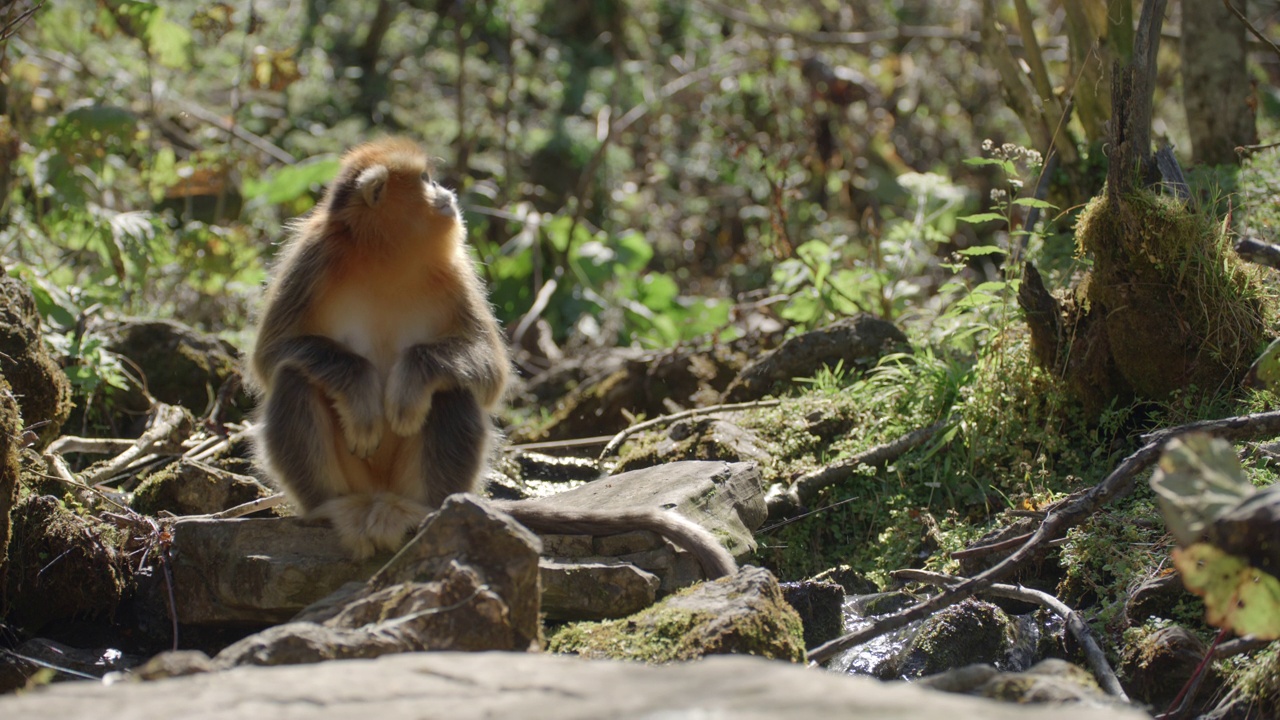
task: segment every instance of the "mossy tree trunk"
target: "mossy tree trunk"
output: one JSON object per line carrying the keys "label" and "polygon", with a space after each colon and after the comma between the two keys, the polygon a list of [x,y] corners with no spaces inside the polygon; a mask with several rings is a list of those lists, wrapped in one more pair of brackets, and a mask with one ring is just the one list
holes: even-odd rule
{"label": "mossy tree trunk", "polygon": [[[1263,295],[1255,277],[1235,256],[1219,222],[1178,198],[1151,188],[1163,178],[1151,151],[1152,96],[1160,31],[1167,0],[1144,0],[1136,33],[1132,60],[1125,66],[1113,65],[1107,192],[1089,202],[1077,220],[1076,237],[1079,248],[1093,259],[1093,267],[1064,302],[1047,293],[1033,269],[1025,272],[1019,298],[1030,327],[1033,357],[1041,365],[1062,378],[1090,415],[1136,398],[1160,400],[1176,392],[1212,394],[1232,386],[1241,377],[1267,334]],[[1172,175],[1182,174],[1172,162]]]}
{"label": "mossy tree trunk", "polygon": [[1108,179],[1108,194],[1113,201],[1143,186],[1152,164],[1150,135],[1156,58],[1167,0],[1144,0],[1135,39],[1133,57],[1129,63],[1122,67],[1117,63],[1113,65],[1111,134]]}

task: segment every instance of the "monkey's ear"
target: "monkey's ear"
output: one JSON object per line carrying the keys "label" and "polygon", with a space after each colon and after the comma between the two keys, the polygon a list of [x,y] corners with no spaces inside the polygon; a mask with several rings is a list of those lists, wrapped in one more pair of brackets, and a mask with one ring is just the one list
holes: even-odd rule
{"label": "monkey's ear", "polygon": [[370,207],[376,207],[379,202],[388,177],[388,169],[383,165],[374,165],[362,171],[356,180],[356,186],[366,203]]}

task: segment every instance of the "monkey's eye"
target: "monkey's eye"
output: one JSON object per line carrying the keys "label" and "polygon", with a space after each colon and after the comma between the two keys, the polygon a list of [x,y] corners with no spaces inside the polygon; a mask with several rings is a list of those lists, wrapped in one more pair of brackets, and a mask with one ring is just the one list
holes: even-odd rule
{"label": "monkey's eye", "polygon": [[430,171],[426,171],[421,174],[421,180],[425,183],[433,185],[434,181],[431,175]]}

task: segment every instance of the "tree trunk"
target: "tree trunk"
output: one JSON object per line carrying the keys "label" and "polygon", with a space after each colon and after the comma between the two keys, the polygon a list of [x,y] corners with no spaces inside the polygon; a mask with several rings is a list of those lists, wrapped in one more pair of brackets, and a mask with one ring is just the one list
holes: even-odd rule
{"label": "tree trunk", "polygon": [[[1189,127],[1193,163],[1197,165],[1233,164],[1238,162],[1234,147],[1257,143],[1255,116],[1249,102],[1252,90],[1246,67],[1246,28],[1219,0],[1183,0],[1181,31],[1183,101]],[[1247,0],[1232,0],[1238,9],[1247,13]]]}

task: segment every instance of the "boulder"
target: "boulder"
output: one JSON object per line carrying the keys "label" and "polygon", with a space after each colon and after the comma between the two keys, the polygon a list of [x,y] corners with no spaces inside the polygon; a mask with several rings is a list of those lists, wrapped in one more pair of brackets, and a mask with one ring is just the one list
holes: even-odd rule
{"label": "boulder", "polygon": [[23,423],[33,428],[42,446],[56,438],[72,410],[71,387],[68,377],[54,360],[45,344],[41,331],[41,321],[31,289],[19,279],[0,274],[0,372],[11,388],[20,408]]}
{"label": "boulder", "polygon": [[549,649],[558,652],[572,652],[585,657],[638,660],[657,662],[692,659],[715,654],[747,654],[799,662],[804,659],[803,630],[799,616],[786,602],[774,576],[762,568],[744,567],[736,575],[701,584],[676,594],[631,617],[600,623],[581,623],[564,628],[550,640]]}
{"label": "boulder", "polygon": [[1008,704],[980,698],[936,692],[903,683],[884,683],[753,657],[711,657],[695,663],[654,666],[526,653],[440,653],[401,654],[370,660],[343,660],[299,667],[245,667],[149,682],[65,683],[16,696],[0,697],[0,717],[90,720],[111,717],[151,720],[198,717],[204,720],[274,720],[287,716],[324,720],[362,716],[389,720],[434,717],[462,720],[503,717],[531,720],[640,720],[644,718],[734,718],[738,720],[862,717],[896,720],[942,717],[952,720],[1139,720],[1149,716],[1133,708]]}

